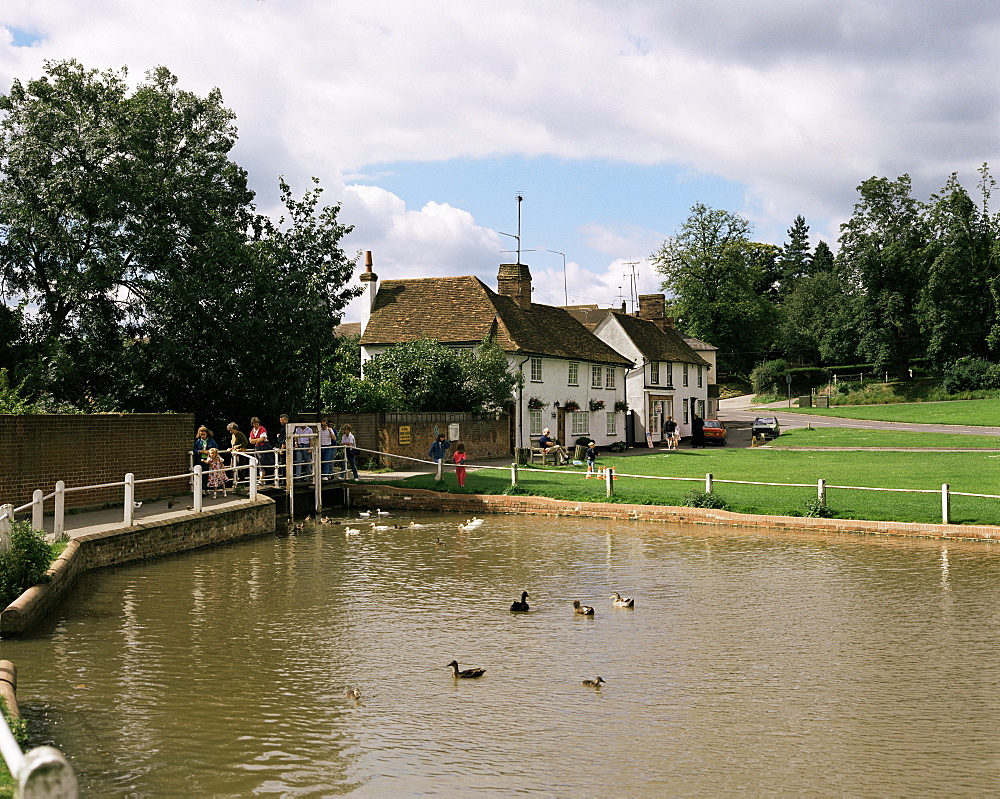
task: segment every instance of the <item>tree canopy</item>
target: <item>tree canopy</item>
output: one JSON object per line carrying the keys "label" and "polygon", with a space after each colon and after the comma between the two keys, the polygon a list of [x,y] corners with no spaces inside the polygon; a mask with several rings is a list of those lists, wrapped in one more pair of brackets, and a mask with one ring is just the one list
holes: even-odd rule
{"label": "tree canopy", "polygon": [[271,413],[310,402],[324,348],[332,345],[331,331],[355,290],[345,287],[354,267],[339,247],[349,228],[338,221],[339,206],[321,206],[318,186],[297,199],[283,180],[278,184],[286,215],[275,221],[257,212],[245,171],[229,157],[236,140],[235,117],[216,88],[203,97],[179,88],[177,78],[161,66],[130,92],[125,70],[98,72],[71,61],[47,62],[44,76],[23,83],[17,79],[0,104],[0,286],[6,311],[0,325],[11,355],[4,363],[31,393],[48,394],[81,407],[142,411],[187,410],[206,417]]}

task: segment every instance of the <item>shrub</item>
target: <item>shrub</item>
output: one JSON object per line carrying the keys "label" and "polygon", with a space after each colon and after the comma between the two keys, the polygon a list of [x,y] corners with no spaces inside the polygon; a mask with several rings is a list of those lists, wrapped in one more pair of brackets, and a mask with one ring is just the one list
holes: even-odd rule
{"label": "shrub", "polygon": [[45,573],[50,565],[51,553],[49,546],[45,543],[42,533],[33,529],[28,522],[21,521],[13,521],[10,546],[7,552],[0,552],[0,608],[5,607],[27,589],[36,584],[45,581]]}
{"label": "shrub", "polygon": [[717,494],[693,489],[686,494],[683,500],[683,505],[689,507],[706,508],[724,510],[729,510],[729,506],[727,502]]}
{"label": "shrub", "polygon": [[942,386],[950,395],[966,391],[989,390],[1000,388],[1000,365],[978,358],[968,356],[959,359],[945,367],[942,377]]}
{"label": "shrub", "polygon": [[804,509],[803,516],[813,518],[831,518],[835,516],[835,512],[817,498],[811,498],[804,503]]}
{"label": "shrub", "polygon": [[776,392],[785,385],[785,376],[789,369],[789,363],[784,358],[762,362],[751,371],[750,378],[754,393],[763,394]]}
{"label": "shrub", "polygon": [[28,737],[26,725],[23,719],[11,716],[5,701],[0,697],[0,712],[6,720],[9,728],[17,743],[23,748],[27,747],[28,743]]}

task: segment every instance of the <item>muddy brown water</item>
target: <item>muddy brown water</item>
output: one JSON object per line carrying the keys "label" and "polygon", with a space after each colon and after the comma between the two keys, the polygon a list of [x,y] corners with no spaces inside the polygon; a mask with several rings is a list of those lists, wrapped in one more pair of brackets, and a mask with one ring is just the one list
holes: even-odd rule
{"label": "muddy brown water", "polygon": [[[997,545],[778,534],[632,522],[489,515],[479,529],[463,533],[455,516],[427,514],[383,519],[383,526],[418,520],[423,529],[374,531],[363,521],[349,537],[339,525],[312,525],[296,536],[264,538],[93,573],[30,639],[0,642],[0,656],[18,664],[21,705],[37,743],[52,743],[71,758],[85,796],[285,796],[512,793],[578,796],[749,793],[980,795],[1000,792],[1000,691],[1000,550]],[[480,680],[455,680],[446,663],[487,668]],[[613,609],[608,595],[614,590],[636,597],[635,609]],[[526,589],[531,612],[513,615],[507,608]],[[574,598],[596,607],[594,618],[575,616]],[[607,682],[599,691],[580,684],[599,675]],[[359,703],[344,697],[348,686],[362,689]]]}

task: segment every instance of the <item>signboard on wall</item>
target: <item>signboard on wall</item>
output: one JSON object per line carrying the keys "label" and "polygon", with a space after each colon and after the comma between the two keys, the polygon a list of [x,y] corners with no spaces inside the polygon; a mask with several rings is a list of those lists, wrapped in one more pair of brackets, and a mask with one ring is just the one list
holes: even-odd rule
{"label": "signboard on wall", "polygon": [[457,423],[449,424],[448,431],[448,441],[456,441],[460,440],[460,425]]}
{"label": "signboard on wall", "polygon": [[411,425],[401,425],[398,429],[398,443],[401,445],[408,445],[412,443]]}

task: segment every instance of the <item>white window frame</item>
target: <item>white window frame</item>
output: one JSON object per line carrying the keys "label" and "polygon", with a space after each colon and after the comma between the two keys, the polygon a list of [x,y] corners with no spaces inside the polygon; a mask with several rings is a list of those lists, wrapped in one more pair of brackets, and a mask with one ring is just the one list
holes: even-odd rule
{"label": "white window frame", "polygon": [[682,387],[689,387],[689,364],[685,362],[682,365]]}
{"label": "white window frame", "polygon": [[665,376],[666,378],[665,387],[669,389],[673,389],[673,366],[672,362],[667,362],[664,364],[665,368]]}
{"label": "white window frame", "polygon": [[683,424],[689,424],[689,404],[686,400],[682,402],[683,408]]}
{"label": "white window frame", "polygon": [[579,362],[575,361],[570,361],[568,365],[568,386],[579,386]]}
{"label": "white window frame", "polygon": [[580,436],[589,435],[589,426],[590,414],[583,410],[572,412],[571,427],[571,436],[575,438]]}
{"label": "white window frame", "polygon": [[655,361],[651,361],[649,364],[649,383],[652,385],[658,385],[660,380],[659,362]]}
{"label": "white window frame", "polygon": [[698,364],[697,369],[697,387],[700,388],[703,386],[703,379],[702,366]]}
{"label": "white window frame", "polygon": [[608,436],[617,436],[617,412],[607,412],[607,428],[606,432]]}
{"label": "white window frame", "polygon": [[530,362],[530,378],[531,382],[542,382],[543,378],[542,375],[542,357],[531,357]]}
{"label": "white window frame", "polygon": [[700,399],[697,402],[698,410],[698,414],[701,418],[705,419],[705,401]]}
{"label": "white window frame", "polygon": [[598,365],[591,365],[591,388],[595,389],[599,389],[602,387],[603,375],[603,368]]}
{"label": "white window frame", "polygon": [[607,366],[605,372],[605,389],[615,389],[616,387],[615,371],[616,371],[615,367]]}
{"label": "white window frame", "polygon": [[541,435],[543,428],[542,411],[535,409],[529,409],[529,436],[536,437]]}

